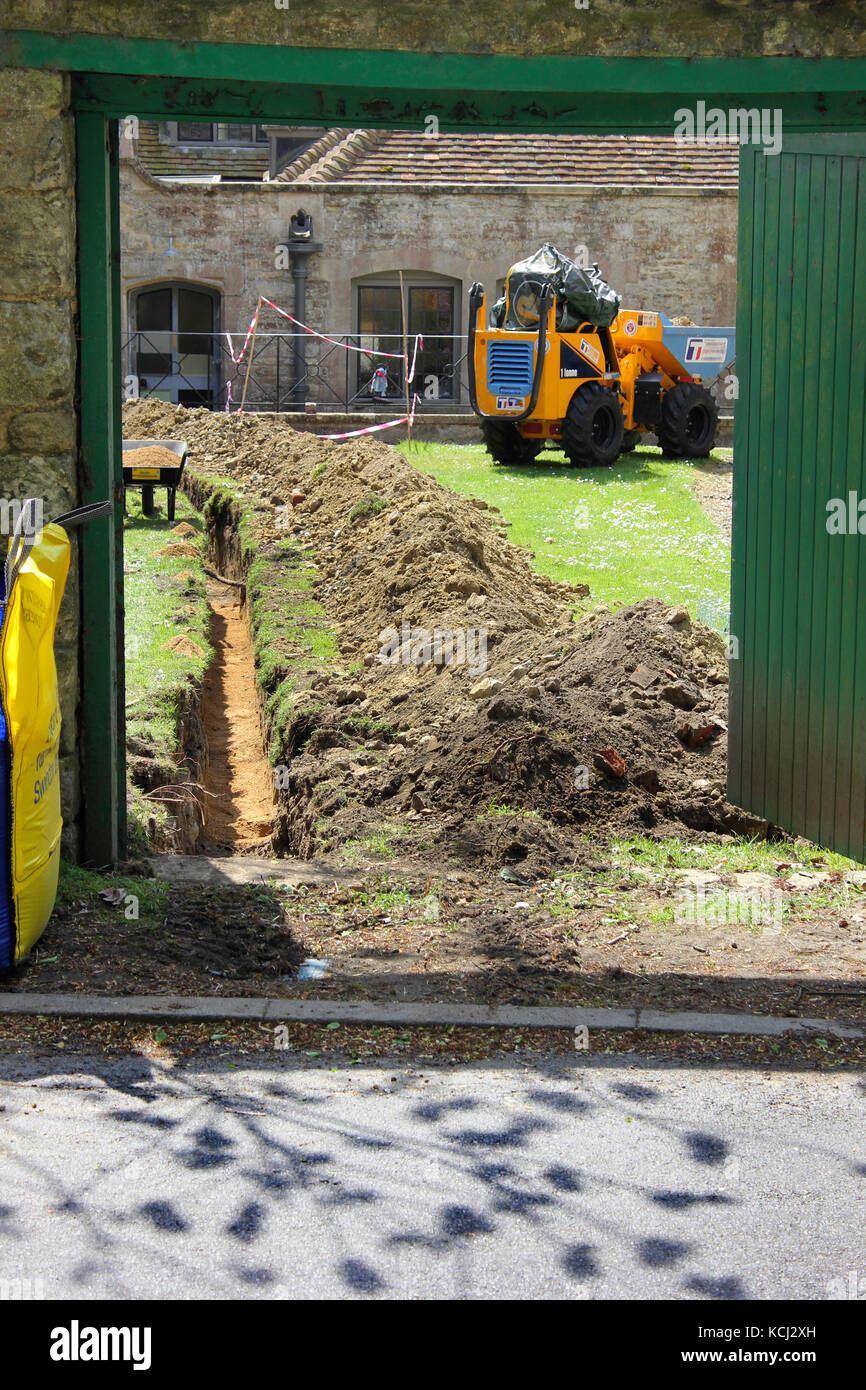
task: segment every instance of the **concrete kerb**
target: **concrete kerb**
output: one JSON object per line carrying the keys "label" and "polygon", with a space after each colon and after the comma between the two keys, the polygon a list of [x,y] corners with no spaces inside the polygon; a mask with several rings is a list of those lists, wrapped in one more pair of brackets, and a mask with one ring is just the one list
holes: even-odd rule
{"label": "concrete kerb", "polygon": [[37,1016],[162,1023],[227,1021],[275,1024],[294,1022],[321,1024],[333,1022],[410,1027],[466,1026],[611,1030],[781,1037],[788,1034],[856,1039],[866,1038],[866,1030],[833,1020],[740,1014],[555,1006],[496,1006],[424,1003],[387,1003],[301,999],[191,997],[142,995],[114,997],[80,993],[70,994],[0,993],[0,1016]]}

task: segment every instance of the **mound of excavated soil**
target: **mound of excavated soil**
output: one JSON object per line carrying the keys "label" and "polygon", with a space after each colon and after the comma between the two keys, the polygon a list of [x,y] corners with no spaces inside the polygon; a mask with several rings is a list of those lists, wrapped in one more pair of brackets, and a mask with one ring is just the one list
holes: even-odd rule
{"label": "mound of excavated soil", "polygon": [[[286,536],[312,546],[321,578],[315,591],[338,635],[342,668],[332,673],[313,672],[290,696],[296,711],[285,742],[290,784],[282,793],[276,843],[307,853],[384,822],[418,821],[426,839],[475,856],[494,846],[499,860],[543,863],[561,859],[584,831],[756,831],[759,823],[724,802],[727,657],[724,641],[716,632],[653,599],[616,610],[577,611],[589,590],[556,583],[532,570],[529,553],[507,541],[503,517],[483,502],[456,495],[415,468],[401,452],[373,439],[337,444],[296,432],[278,419],[181,410],[159,402],[137,402],[123,410],[126,433],[187,439],[192,471],[237,479],[250,503],[263,546]],[[350,727],[352,715],[378,725],[363,748]],[[519,820],[495,815],[502,806],[541,814]]]}

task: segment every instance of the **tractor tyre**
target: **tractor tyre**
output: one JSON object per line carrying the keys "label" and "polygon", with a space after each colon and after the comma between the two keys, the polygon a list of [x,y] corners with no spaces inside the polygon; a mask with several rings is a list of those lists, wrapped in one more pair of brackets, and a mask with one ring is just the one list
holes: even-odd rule
{"label": "tractor tyre", "polygon": [[678,383],[669,390],[662,400],[661,421],[656,431],[657,440],[665,455],[672,458],[705,458],[714,446],[718,421],[717,406],[709,391],[695,383]]}
{"label": "tractor tyre", "polygon": [[622,449],[624,430],[622,412],[617,396],[609,389],[594,382],[582,384],[571,398],[562,427],[561,441],[563,449],[572,465],[581,466],[608,466],[615,462]]}
{"label": "tractor tyre", "polygon": [[532,463],[542,447],[541,441],[525,439],[513,423],[500,420],[484,420],[481,426],[482,434],[487,451],[497,463],[505,465],[515,465]]}
{"label": "tractor tyre", "polygon": [[622,443],[620,450],[620,456],[632,452],[637,446],[641,439],[642,432],[639,430],[624,431]]}

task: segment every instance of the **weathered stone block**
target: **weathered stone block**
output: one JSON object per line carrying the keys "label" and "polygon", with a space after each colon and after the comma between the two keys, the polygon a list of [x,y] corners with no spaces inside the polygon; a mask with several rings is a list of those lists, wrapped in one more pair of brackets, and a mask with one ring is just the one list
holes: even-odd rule
{"label": "weathered stone block", "polygon": [[[0,72],[0,115],[37,112],[58,113],[69,105],[69,79],[67,74],[33,69],[8,67]],[[11,27],[52,27],[48,24],[41,26],[36,15],[28,14],[34,8],[30,0],[26,0],[26,4],[21,6],[22,11],[26,9],[31,23],[13,23],[19,16],[9,15],[8,20],[3,14],[0,6],[0,27],[7,23]],[[54,9],[56,15],[57,6],[48,4],[45,9]]]}
{"label": "weathered stone block", "polygon": [[[74,395],[76,359],[71,306],[67,303],[17,303],[0,300],[0,339],[6,347],[0,355],[0,403],[2,407],[22,410],[66,402]],[[2,256],[0,257],[0,293],[4,292]]]}
{"label": "weathered stone block", "polygon": [[11,448],[23,452],[39,452],[50,455],[68,453],[75,447],[76,423],[71,407],[64,410],[27,412],[12,416],[8,426],[8,437]]}
{"label": "weathered stone block", "polygon": [[39,299],[75,295],[75,210],[72,189],[47,191],[41,194],[7,191],[0,200],[0,294],[11,299]]}
{"label": "weathered stone block", "polygon": [[77,649],[56,641],[55,650],[62,723],[60,748],[62,754],[70,754],[75,751],[77,739],[77,711],[79,696],[79,686]]}
{"label": "weathered stone block", "polygon": [[25,115],[19,113],[11,116],[0,116],[0,188],[12,188],[29,191],[70,187],[73,180],[73,144],[71,118],[62,118],[41,113]]}
{"label": "weathered stone block", "polygon": [[399,49],[416,51],[615,56],[749,56],[785,54],[852,56],[866,52],[866,38],[856,0],[735,0],[595,0],[586,9],[576,7],[568,0],[477,0],[470,8],[461,0],[439,0],[435,6],[411,0],[395,0],[386,8],[377,0],[289,0],[286,7],[271,0],[212,0],[206,5],[197,0],[71,0],[64,5],[43,0],[5,0],[7,22],[22,28],[181,40],[341,49]]}
{"label": "weathered stone block", "polygon": [[38,497],[42,498],[44,515],[47,520],[74,507],[77,491],[74,462],[71,454],[53,458],[37,455],[25,457],[8,454],[0,460],[0,478],[2,482],[2,497],[22,500],[29,497]]}

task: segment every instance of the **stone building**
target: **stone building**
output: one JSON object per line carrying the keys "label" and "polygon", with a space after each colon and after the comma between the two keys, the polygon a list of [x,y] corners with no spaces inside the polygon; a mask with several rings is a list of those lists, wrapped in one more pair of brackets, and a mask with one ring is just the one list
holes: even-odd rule
{"label": "stone building", "polygon": [[[583,264],[597,262],[625,300],[710,325],[734,323],[736,279],[737,149],[679,145],[669,136],[463,134],[335,129],[319,132],[288,127],[127,120],[121,150],[122,266],[128,373],[135,389],[185,403],[238,404],[246,364],[234,365],[260,294],[328,336],[398,356],[378,359],[308,337],[302,363],[297,348],[304,335],[265,305],[258,325],[247,407],[336,410],[403,401],[402,331],[423,337],[415,378],[424,409],[468,410],[463,362],[467,290],[479,278],[494,297],[510,265],[548,239]],[[318,249],[301,257],[290,227],[304,213],[307,237]],[[370,383],[377,364],[387,367],[386,400],[371,397]],[[306,270],[303,309],[299,314],[294,266]]]}

